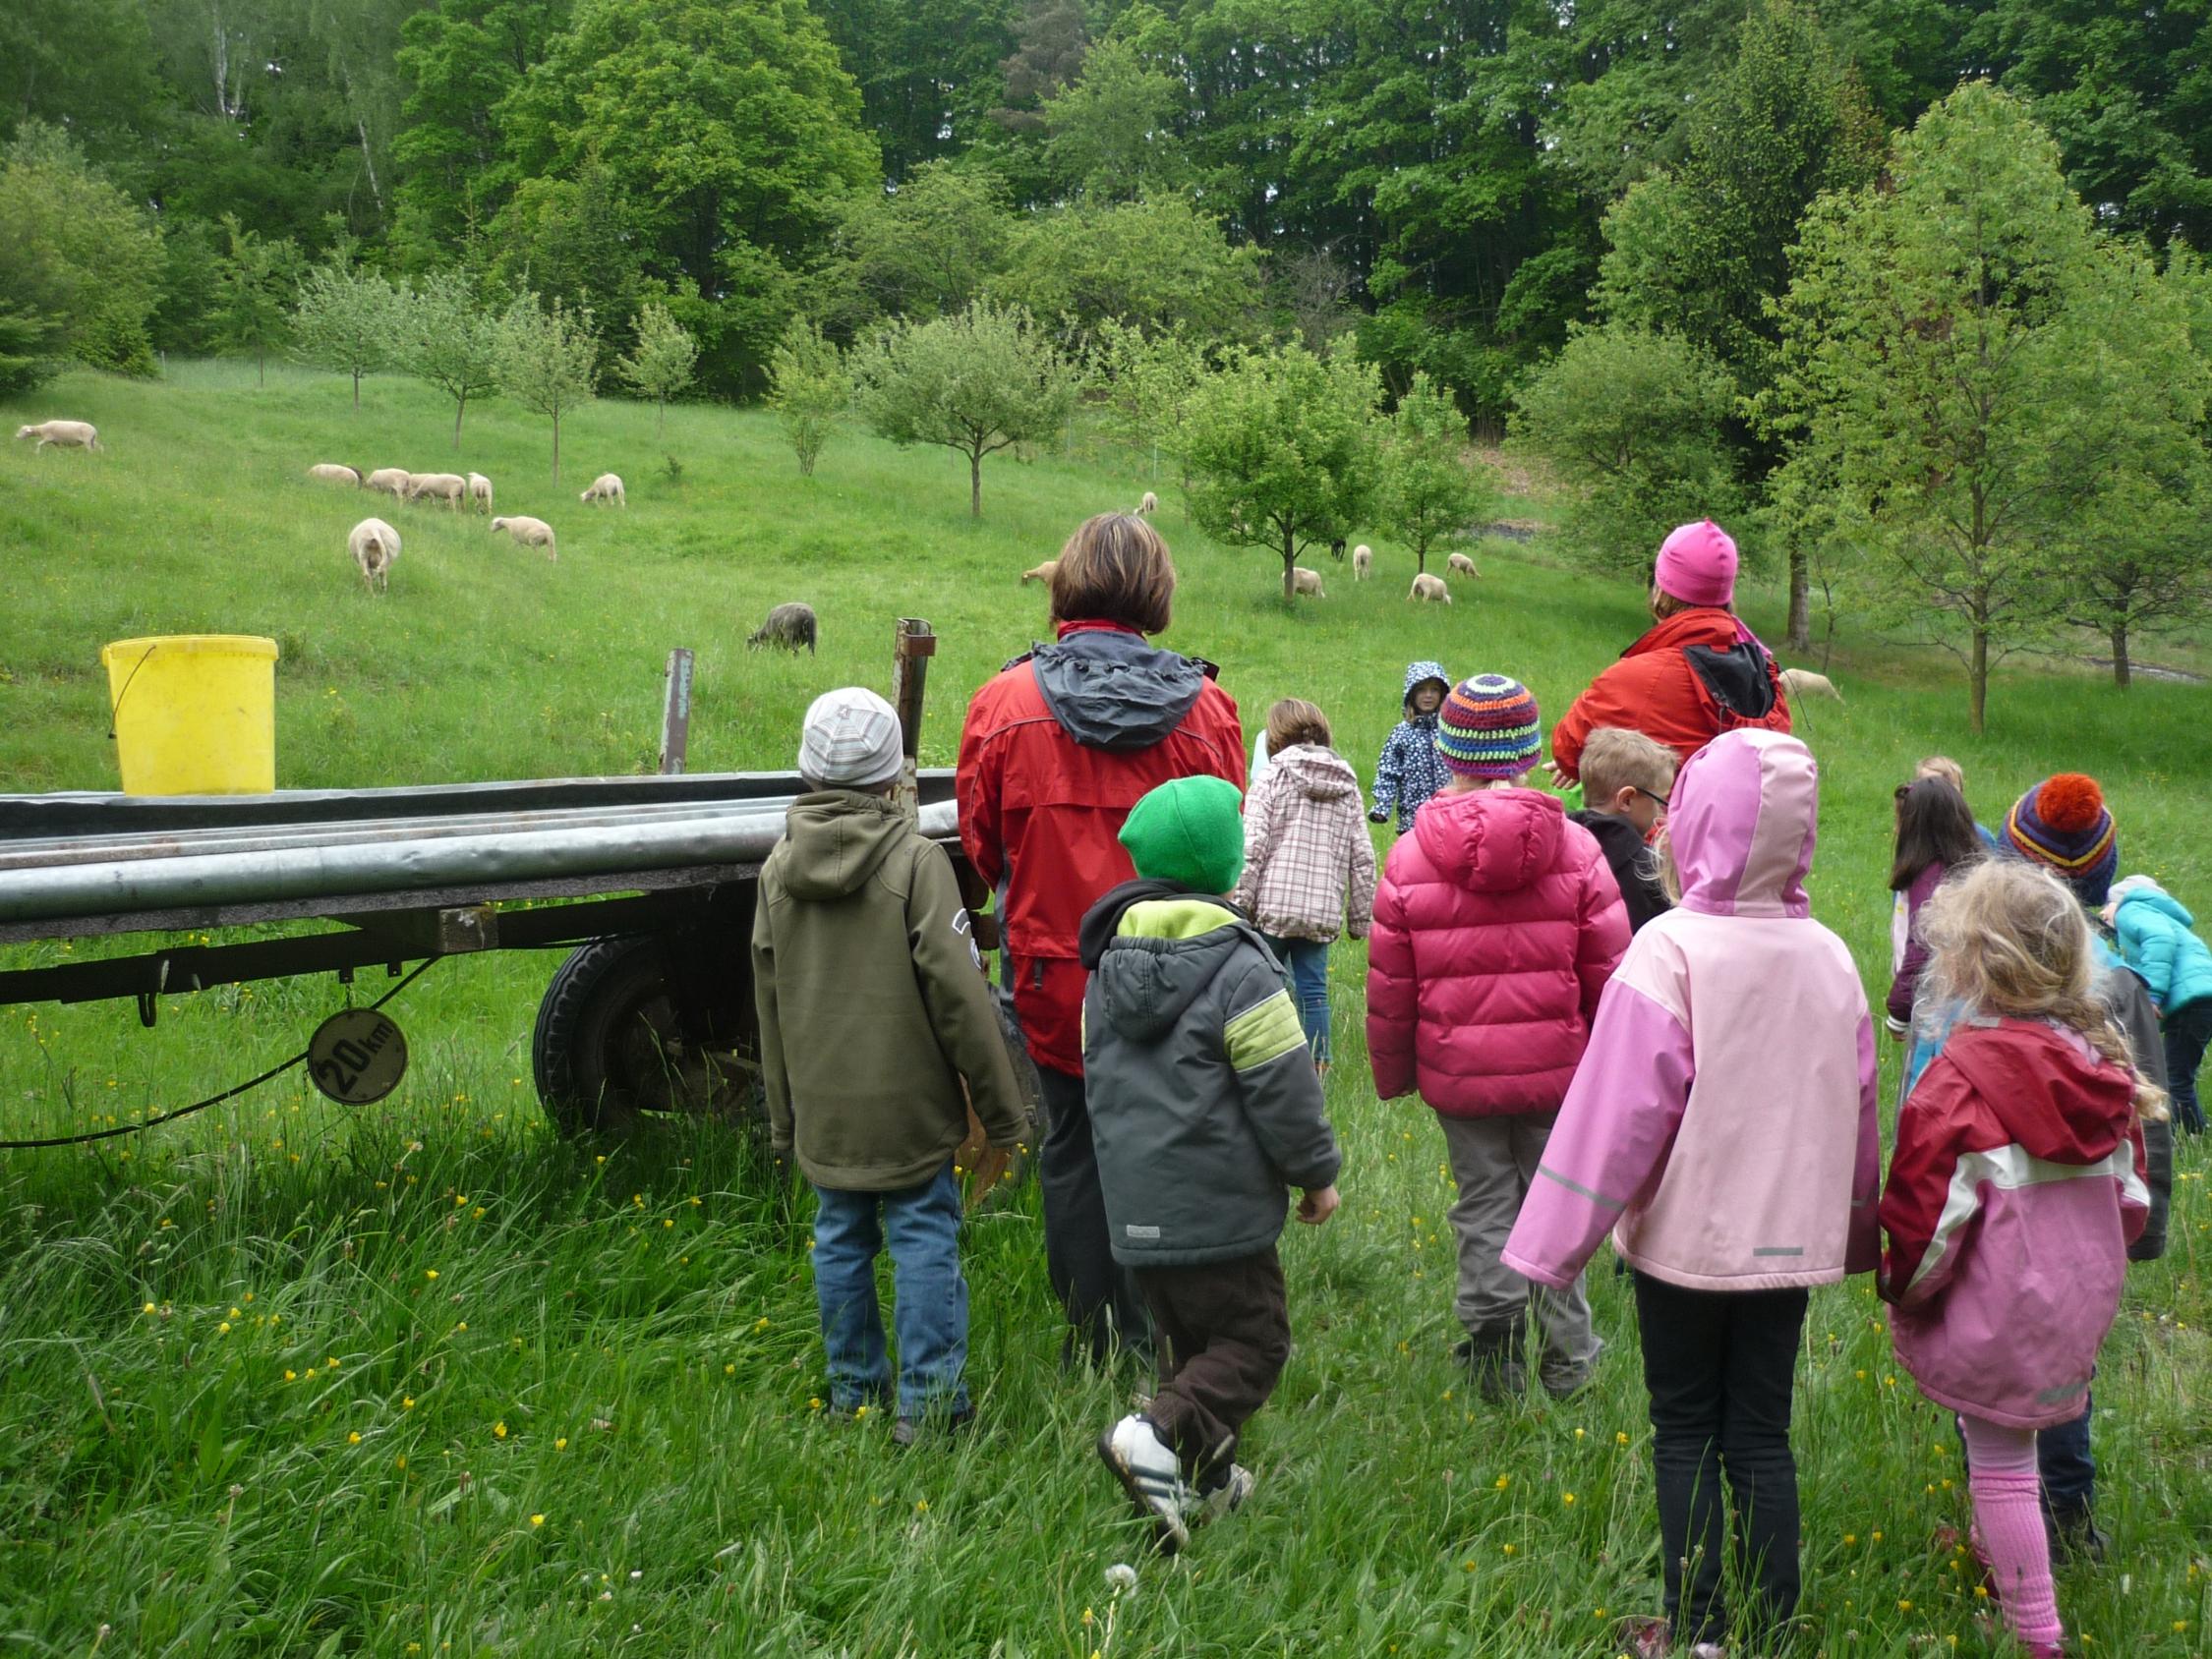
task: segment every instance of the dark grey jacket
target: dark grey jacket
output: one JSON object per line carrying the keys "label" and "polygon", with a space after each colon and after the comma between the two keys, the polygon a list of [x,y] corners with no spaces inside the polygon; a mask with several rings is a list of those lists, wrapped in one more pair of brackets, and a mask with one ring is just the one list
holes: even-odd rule
{"label": "dark grey jacket", "polygon": [[1082,959],[1091,972],[1084,1002],[1084,1060],[1087,1102],[1114,1257],[1131,1267],[1190,1265],[1254,1255],[1275,1243],[1285,1222],[1288,1186],[1311,1190],[1334,1182],[1341,1159],[1324,1111],[1322,1091],[1283,971],[1253,929],[1224,901],[1160,882],[1136,882],[1110,890],[1086,916],[1081,933]]}

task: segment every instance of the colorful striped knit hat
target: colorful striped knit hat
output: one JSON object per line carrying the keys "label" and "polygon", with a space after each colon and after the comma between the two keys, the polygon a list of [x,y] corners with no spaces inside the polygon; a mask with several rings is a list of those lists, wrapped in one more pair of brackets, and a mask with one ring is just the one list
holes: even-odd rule
{"label": "colorful striped knit hat", "polygon": [[1532,770],[1543,753],[1540,715],[1536,698],[1520,682],[1499,674],[1482,674],[1463,681],[1448,695],[1440,710],[1434,744],[1443,765],[1459,775],[1491,779],[1514,778]]}
{"label": "colorful striped knit hat", "polygon": [[2066,881],[2088,906],[2098,909],[2106,902],[2119,860],[2117,827],[2096,780],[2081,773],[2057,774],[2032,788],[2017,801],[2006,817],[2005,831],[2008,846],[2021,857],[2048,867]]}

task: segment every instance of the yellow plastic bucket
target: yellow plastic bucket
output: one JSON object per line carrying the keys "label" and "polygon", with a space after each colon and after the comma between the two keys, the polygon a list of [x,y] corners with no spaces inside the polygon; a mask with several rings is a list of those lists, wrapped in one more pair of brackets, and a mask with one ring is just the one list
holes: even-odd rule
{"label": "yellow plastic bucket", "polygon": [[109,643],[100,653],[109,676],[109,698],[123,790],[135,796],[264,792],[274,790],[274,664],[279,653],[274,640],[253,636],[191,635],[142,638]]}

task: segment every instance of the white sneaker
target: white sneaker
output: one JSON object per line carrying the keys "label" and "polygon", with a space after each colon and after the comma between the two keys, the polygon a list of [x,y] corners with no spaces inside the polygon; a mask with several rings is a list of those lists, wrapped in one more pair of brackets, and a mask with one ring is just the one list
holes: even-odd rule
{"label": "white sneaker", "polygon": [[1182,1476],[1175,1453],[1160,1440],[1151,1423],[1135,1414],[1122,1418],[1100,1436],[1097,1447],[1102,1459],[1122,1483],[1140,1516],[1154,1524],[1158,1550],[1170,1556],[1188,1544],[1190,1535],[1185,1516],[1193,1495]]}
{"label": "white sneaker", "polygon": [[1256,1484],[1255,1476],[1244,1465],[1231,1463],[1225,1481],[1208,1491],[1193,1494],[1186,1513],[1187,1523],[1193,1530],[1238,1510],[1251,1496]]}

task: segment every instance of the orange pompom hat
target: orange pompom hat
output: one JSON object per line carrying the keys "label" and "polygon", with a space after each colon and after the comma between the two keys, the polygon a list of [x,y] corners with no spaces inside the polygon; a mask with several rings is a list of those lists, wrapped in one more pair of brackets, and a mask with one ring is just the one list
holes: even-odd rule
{"label": "orange pompom hat", "polygon": [[2025,793],[2008,814],[2005,836],[2008,847],[2022,857],[2053,869],[2092,909],[2105,904],[2119,862],[2117,827],[2096,779],[2079,772],[2054,775]]}

